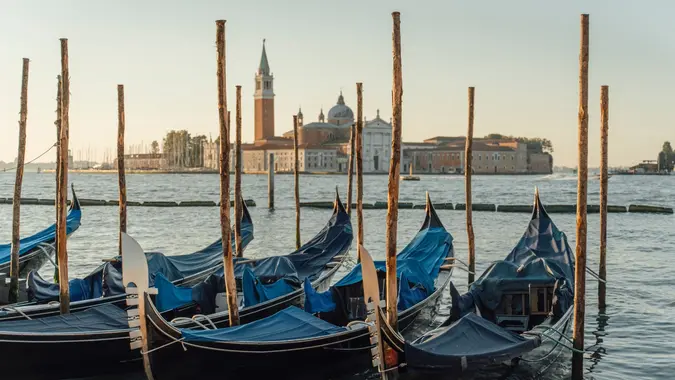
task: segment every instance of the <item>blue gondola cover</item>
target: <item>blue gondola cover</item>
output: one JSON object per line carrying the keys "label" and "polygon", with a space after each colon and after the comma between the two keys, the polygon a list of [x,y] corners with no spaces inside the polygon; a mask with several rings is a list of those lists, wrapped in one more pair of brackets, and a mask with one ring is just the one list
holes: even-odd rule
{"label": "blue gondola cover", "polygon": [[[405,279],[409,287],[399,287],[399,298],[398,309],[404,310],[423,299],[434,291],[434,282],[444,261],[453,248],[453,238],[442,225],[434,227],[422,228],[415,237],[397,256],[397,276],[401,284],[401,275],[405,273]],[[333,288],[341,288],[361,282],[362,278],[361,264],[357,264],[350,272],[326,292],[318,293],[313,290],[306,289],[306,297],[305,310],[311,313],[333,311],[337,304],[332,300]],[[386,272],[386,261],[375,261],[374,263],[377,271],[382,273]],[[401,291],[403,291],[403,300],[401,301]]]}
{"label": "blue gondola cover", "polygon": [[127,318],[127,313],[123,310],[116,306],[107,304],[91,308],[81,312],[63,315],[59,315],[29,320],[3,321],[0,325],[0,331],[5,332],[14,332],[23,334],[30,333],[44,333],[49,334],[91,332],[114,330],[125,330],[129,329]]}
{"label": "blue gondola cover", "polygon": [[209,330],[191,330],[185,329],[181,330],[183,338],[188,342],[271,342],[310,338],[329,335],[347,330],[343,327],[336,326],[311,315],[294,306],[291,306],[269,317],[239,326]]}
{"label": "blue gondola cover", "polygon": [[504,358],[513,357],[536,348],[541,343],[537,337],[526,338],[498,326],[473,313],[469,313],[449,326],[435,330],[433,334],[427,334],[410,343],[406,343],[405,354],[408,365],[418,368],[422,367],[433,368],[452,367],[461,368],[460,360],[472,360],[488,358],[498,362],[500,357]]}
{"label": "blue gondola cover", "polygon": [[[56,225],[54,224],[35,234],[20,240],[19,255],[22,255],[33,250],[43,243],[53,243],[55,237]],[[79,227],[81,223],[81,209],[77,208],[70,210],[67,216],[67,224],[66,233],[69,235],[76,231]],[[11,244],[0,244],[0,265],[10,261],[11,249]]]}
{"label": "blue gondola cover", "polygon": [[[147,252],[146,256],[148,260],[148,271],[150,275],[150,285],[153,286],[156,274],[161,273],[168,280],[173,282],[206,271],[222,264],[222,240],[220,238],[206,248],[189,254],[168,256],[158,252]],[[74,279],[69,281],[71,292],[71,302],[116,295],[124,293],[124,287],[122,279],[121,262],[115,263],[104,263],[83,279]],[[27,283],[29,299],[38,302],[48,302],[59,298],[59,285],[41,278],[37,273],[29,273]],[[246,217],[242,224],[242,243],[245,248],[253,240],[253,225],[250,217]],[[235,242],[233,237],[232,241],[233,249]]]}

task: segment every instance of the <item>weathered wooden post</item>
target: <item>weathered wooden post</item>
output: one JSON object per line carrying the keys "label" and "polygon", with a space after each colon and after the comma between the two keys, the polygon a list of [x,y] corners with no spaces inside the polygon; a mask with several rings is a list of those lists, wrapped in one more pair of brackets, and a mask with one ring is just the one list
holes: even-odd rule
{"label": "weathered wooden post", "polygon": [[609,118],[609,87],[604,84],[601,88],[601,115],[601,145],[600,184],[600,247],[599,276],[601,280],[598,285],[598,308],[603,310],[606,306],[606,255],[607,233],[607,209],[608,187],[608,140]]}
{"label": "weathered wooden post", "polygon": [[242,202],[242,194],[241,183],[242,167],[241,134],[242,122],[241,99],[241,87],[239,84],[236,88],[236,127],[235,150],[235,194],[234,198],[235,212],[235,235],[236,257],[243,257],[243,251],[241,233],[241,220],[243,211]]}
{"label": "weathered wooden post", "polygon": [[296,226],[296,249],[299,249],[301,245],[300,228],[300,207],[299,184],[299,172],[298,149],[298,118],[296,114],[293,117],[294,145],[294,191],[296,214],[295,222]]}
{"label": "weathered wooden post", "polygon": [[468,126],[465,150],[465,175],[466,219],[468,246],[469,255],[468,260],[469,271],[468,274],[468,285],[474,283],[475,263],[475,249],[474,234],[472,222],[472,194],[471,187],[472,165],[472,151],[473,135],[474,113],[474,107],[475,87],[469,87],[468,90]]}
{"label": "weathered wooden post", "polygon": [[218,92],[218,103],[220,134],[219,139],[220,151],[219,164],[220,180],[220,215],[225,283],[228,308],[230,326],[239,324],[239,315],[236,284],[234,276],[234,269],[231,242],[229,185],[230,181],[229,152],[229,126],[226,122],[227,103],[226,90],[225,32],[225,20],[216,20],[217,30],[217,70]]}
{"label": "weathered wooden post", "polygon": [[126,190],[125,170],[124,161],[124,143],[125,121],[124,98],[124,85],[118,84],[117,88],[118,98],[118,124],[117,147],[118,172],[119,188],[119,236],[118,241],[119,255],[122,256],[122,233],[127,233],[127,212],[126,199],[127,201]]}
{"label": "weathered wooden post", "polygon": [[[360,261],[360,255],[359,248],[364,245],[363,209],[363,155],[362,151],[363,145],[363,126],[362,119],[359,115],[357,110],[356,131],[355,135],[356,141],[355,143],[356,147],[355,155],[357,188],[356,196],[357,218],[357,224],[358,228],[357,233],[357,261]],[[357,105],[361,104],[362,94],[362,83],[356,83],[357,99]]]}
{"label": "weathered wooden post", "polygon": [[353,175],[354,169],[355,147],[356,129],[355,124],[352,124],[350,128],[349,152],[348,167],[348,179],[347,202],[347,206],[346,208],[347,214],[351,216],[352,199],[353,187]]}
{"label": "weathered wooden post", "polygon": [[269,152],[268,159],[268,209],[274,209],[274,154]]}
{"label": "weathered wooden post", "polygon": [[[392,108],[392,130],[391,157],[389,165],[388,194],[388,204],[386,222],[386,241],[385,245],[386,265],[386,309],[388,323],[396,330],[398,326],[398,315],[397,311],[398,297],[396,248],[397,235],[398,207],[402,125],[402,98],[403,94],[402,81],[402,68],[400,22],[400,12],[392,12],[393,30],[392,36],[393,44],[393,75]],[[384,361],[388,369],[383,378],[388,379],[394,379],[398,377],[397,369],[398,359],[396,352],[390,348],[387,348]]]}
{"label": "weathered wooden post", "polygon": [[29,72],[29,58],[23,58],[22,81],[20,104],[19,141],[15,182],[14,186],[13,205],[12,234],[10,258],[10,284],[8,300],[10,304],[15,303],[19,301],[19,275],[20,267],[19,263],[20,237],[20,209],[22,185],[24,170],[26,137],[27,109],[28,76]]}
{"label": "weathered wooden post", "polygon": [[392,128],[391,158],[389,165],[388,200],[388,205],[386,221],[386,244],[385,248],[386,258],[386,293],[387,315],[388,323],[396,329],[398,320],[397,313],[398,289],[397,285],[396,254],[399,185],[400,171],[400,151],[402,128],[402,68],[400,26],[400,12],[393,12],[393,94],[392,115],[393,119]]}
{"label": "weathered wooden post", "polygon": [[581,43],[579,59],[579,99],[578,122],[578,178],[577,201],[576,236],[574,313],[573,336],[573,345],[574,349],[572,361],[572,379],[577,380],[583,379],[584,322],[585,314],[585,289],[587,230],[587,188],[588,162],[587,158],[588,148],[588,76],[589,54],[589,14],[581,14]]}
{"label": "weathered wooden post", "polygon": [[57,198],[57,229],[56,234],[58,237],[57,254],[59,263],[59,297],[61,314],[68,314],[70,307],[67,244],[67,221],[66,217],[69,149],[69,100],[70,96],[69,87],[68,42],[66,38],[60,39],[61,51],[61,76],[62,80],[61,93],[61,131],[59,139],[60,150],[57,159],[57,165],[59,168],[59,194]]}
{"label": "weathered wooden post", "polygon": [[[57,159],[60,155],[60,147],[59,143],[61,128],[61,100],[62,82],[61,75],[57,75],[57,105],[55,125],[57,134],[56,135],[56,151]],[[59,165],[56,165],[56,189],[55,206],[56,204],[56,200],[60,191],[59,185],[60,169]],[[59,283],[58,255],[55,255],[55,262],[56,266],[54,269],[54,279],[55,283]],[[58,236],[59,235],[55,234],[55,247],[59,246],[58,245]],[[59,208],[55,207],[56,213],[56,219],[58,223],[58,209]]]}

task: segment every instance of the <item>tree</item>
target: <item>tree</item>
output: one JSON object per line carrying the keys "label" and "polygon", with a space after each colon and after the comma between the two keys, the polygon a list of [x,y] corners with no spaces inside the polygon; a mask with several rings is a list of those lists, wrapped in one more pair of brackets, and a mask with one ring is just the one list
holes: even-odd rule
{"label": "tree", "polygon": [[551,141],[545,138],[536,138],[520,137],[508,136],[496,133],[490,133],[483,138],[488,139],[495,139],[499,140],[503,139],[508,140],[515,140],[519,142],[527,145],[528,154],[535,153],[553,153],[554,151],[553,146]]}
{"label": "tree", "polygon": [[151,153],[154,154],[158,154],[159,152],[159,145],[157,141],[155,140],[156,141],[152,141],[151,146]]}
{"label": "tree", "polygon": [[[675,154],[672,147],[670,142],[666,140],[663,144],[661,153],[663,153],[663,157],[665,161],[665,166],[664,164],[663,168],[668,171],[672,171],[675,163]],[[659,155],[659,158],[661,158],[661,155]]]}

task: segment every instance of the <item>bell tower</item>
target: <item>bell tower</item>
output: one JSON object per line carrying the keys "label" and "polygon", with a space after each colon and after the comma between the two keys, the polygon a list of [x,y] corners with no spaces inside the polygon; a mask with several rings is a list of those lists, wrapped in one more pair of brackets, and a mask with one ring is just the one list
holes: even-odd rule
{"label": "bell tower", "polygon": [[254,116],[255,122],[255,139],[258,140],[273,137],[275,133],[274,124],[274,106],[273,77],[270,70],[265,48],[265,41],[263,38],[263,45],[260,63],[255,78],[255,93],[254,91],[255,112]]}

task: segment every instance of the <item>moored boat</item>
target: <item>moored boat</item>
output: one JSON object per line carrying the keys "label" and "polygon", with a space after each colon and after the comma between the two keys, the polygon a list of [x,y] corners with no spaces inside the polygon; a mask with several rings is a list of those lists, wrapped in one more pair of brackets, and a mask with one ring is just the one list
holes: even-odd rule
{"label": "moored boat", "polygon": [[[177,285],[189,286],[201,282],[210,275],[222,269],[222,243],[220,238],[202,250],[188,254],[167,256],[159,252],[145,252],[148,264],[151,285],[158,273],[162,273],[168,280]],[[69,280],[71,302],[70,309],[73,314],[95,306],[112,303],[123,307],[125,297],[122,282],[122,258],[117,256],[104,262],[84,278]],[[59,300],[59,285],[42,278],[36,271],[28,272],[26,283],[28,302],[0,308],[0,321],[42,318],[59,314],[59,305],[54,302]],[[242,216],[241,225],[242,247],[245,248],[253,239],[253,222],[247,207],[242,199]],[[234,232],[232,232],[232,245],[234,250]]]}
{"label": "moored boat", "polygon": [[[238,326],[230,327],[211,317],[200,319],[202,323],[171,323],[162,317],[149,295],[145,295],[145,305],[148,352],[147,359],[155,379],[175,379],[209,377],[226,367],[229,378],[261,378],[265,377],[307,379],[329,378],[345,372],[350,373],[366,370],[371,366],[370,324],[367,320],[367,304],[364,300],[361,263],[326,292],[314,291],[308,280],[305,284],[306,295],[304,309],[293,306],[285,308],[266,318]],[[400,324],[403,330],[424,312],[435,307],[452,274],[452,266],[446,264],[454,255],[452,237],[443,226],[428,199],[425,221],[416,236],[397,256],[397,273],[400,284],[398,302]],[[383,262],[377,262],[378,278],[383,280],[385,267]]]}
{"label": "moored boat", "polygon": [[[56,225],[54,224],[39,232],[20,240],[19,251],[19,277],[24,278],[30,271],[39,270],[46,262],[51,261],[55,251],[55,239]],[[80,226],[82,213],[79,201],[73,186],[72,191],[73,197],[67,217],[67,229],[66,234],[69,236],[76,231]],[[10,274],[10,262],[11,244],[0,244],[0,273]]]}
{"label": "moored boat", "polygon": [[519,363],[525,364],[533,370],[550,365],[569,345],[566,336],[571,326],[572,307],[574,295],[574,256],[564,233],[560,231],[549,217],[541,203],[537,192],[535,196],[533,215],[527,230],[516,246],[505,259],[494,263],[470,287],[468,292],[461,296],[451,284],[452,306],[451,315],[441,326],[412,341],[407,341],[381,321],[382,339],[397,351],[407,370],[437,375],[442,378],[463,377],[478,373],[509,372]]}

